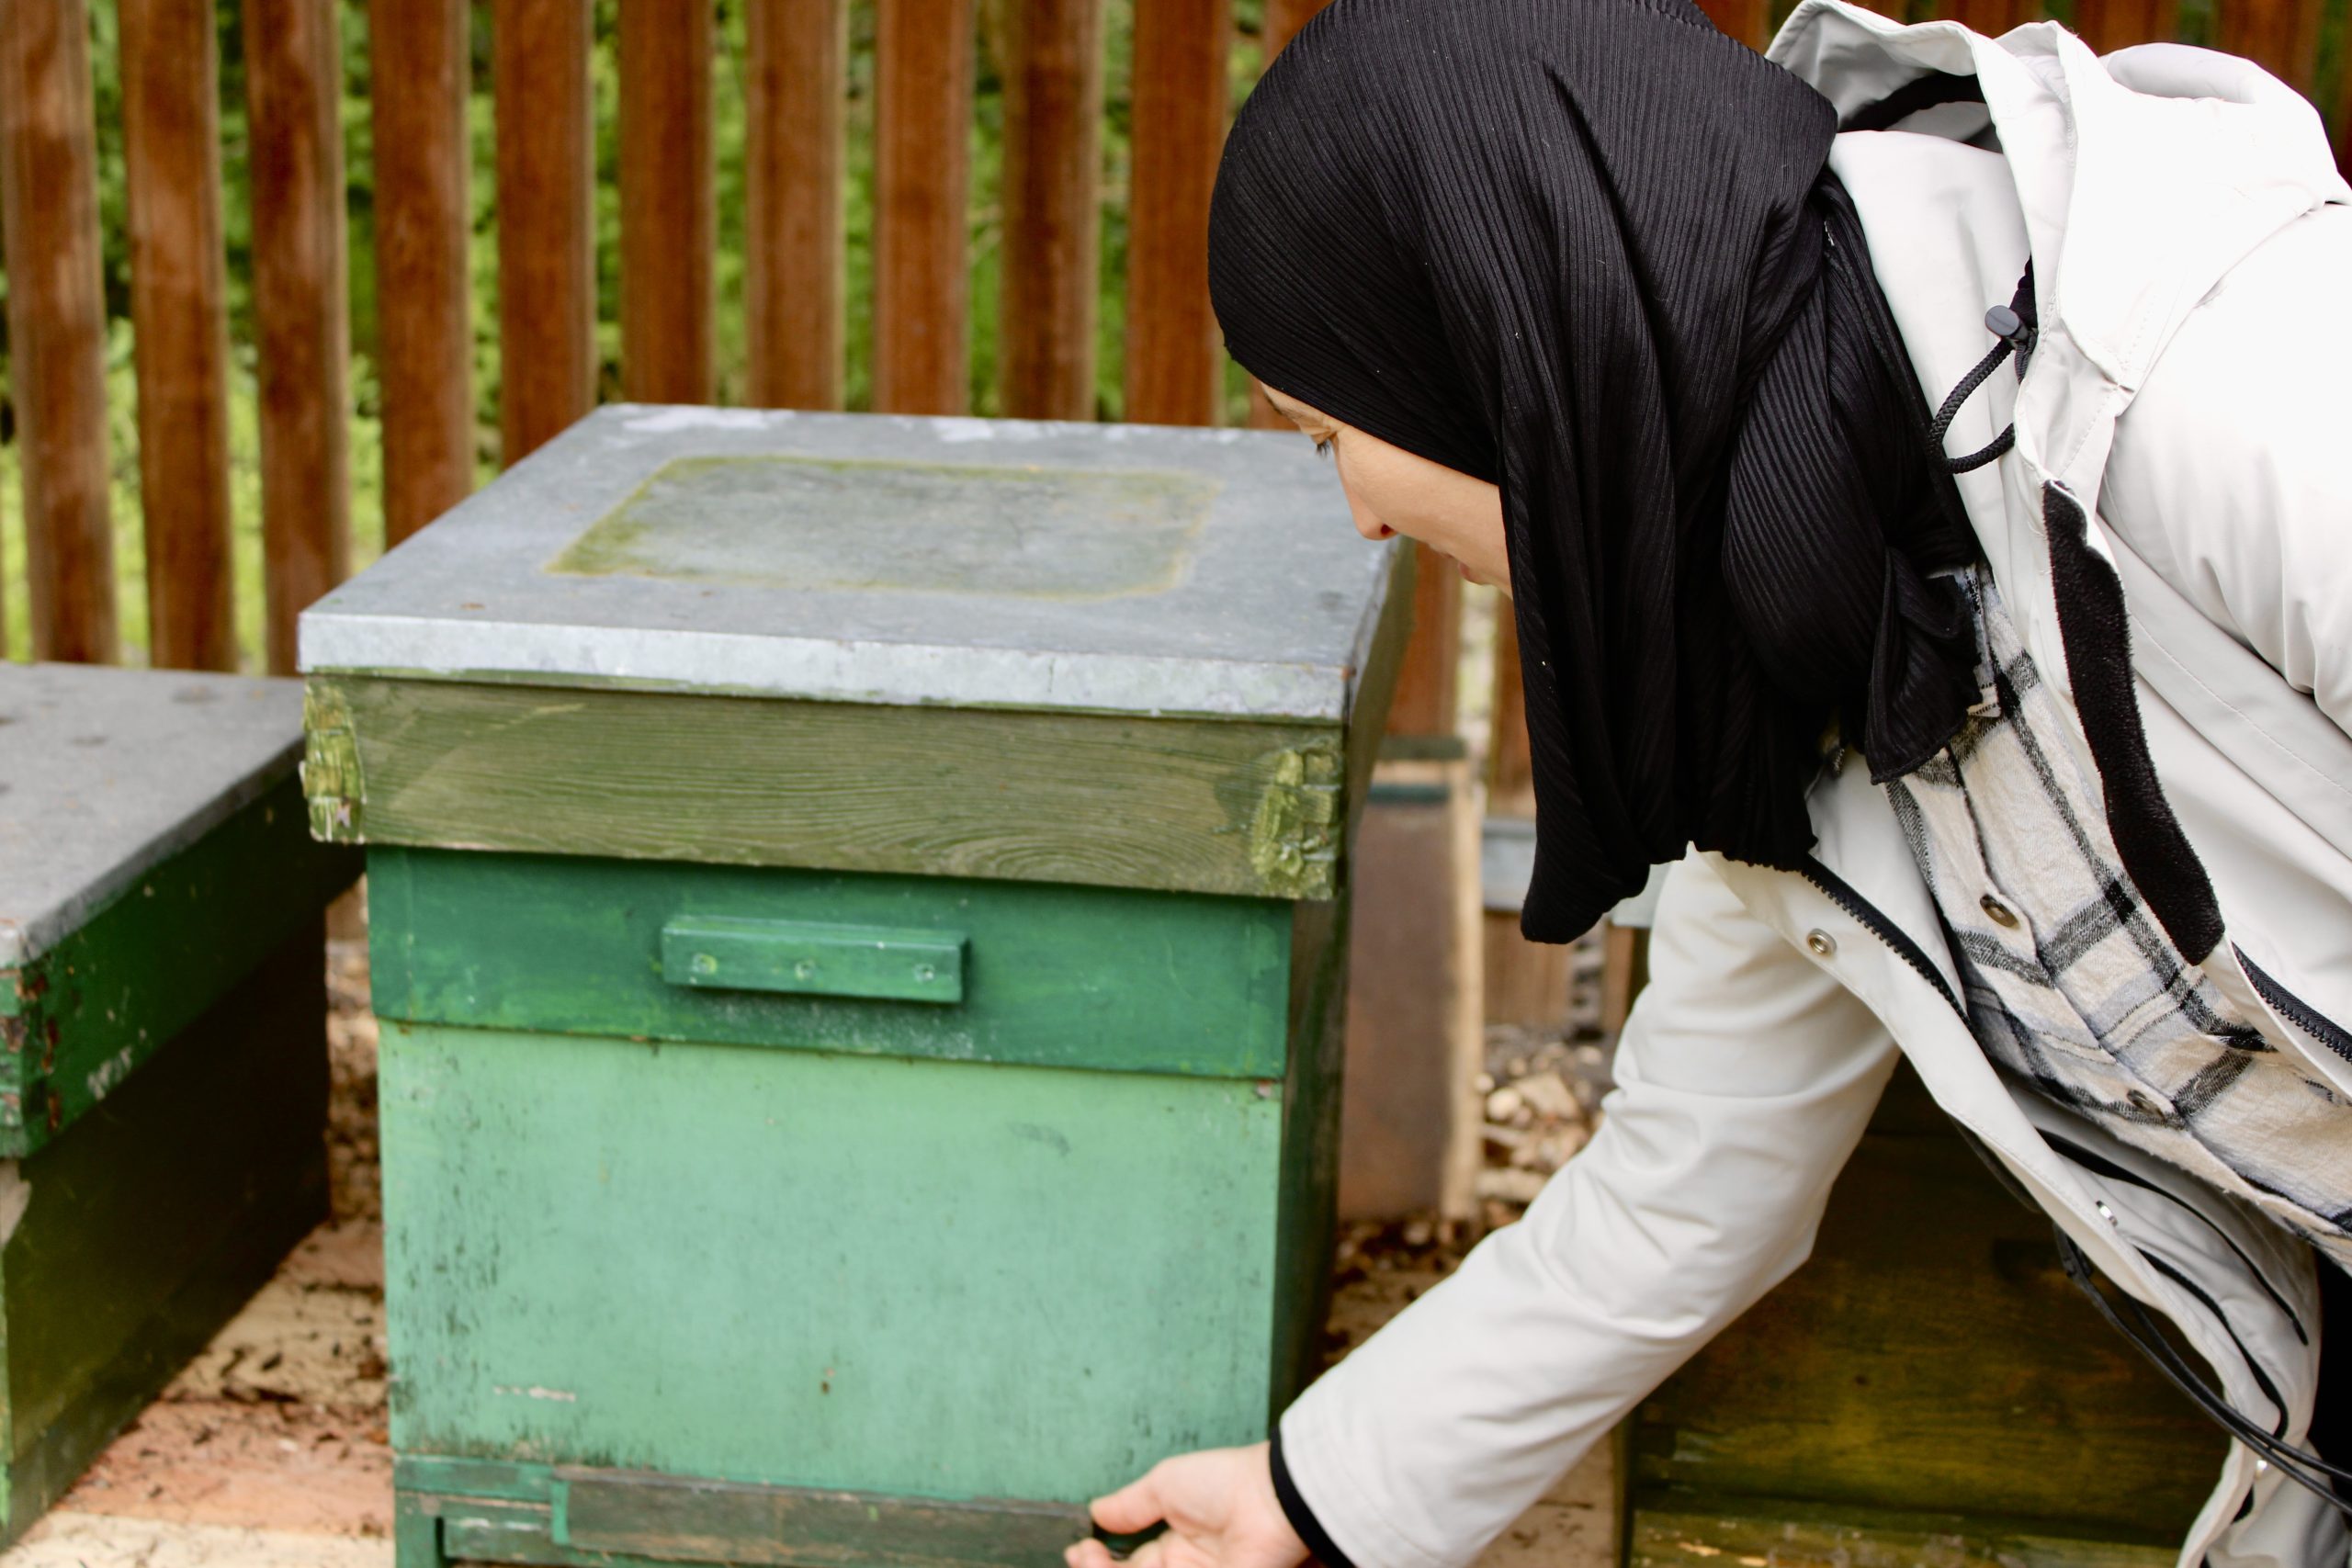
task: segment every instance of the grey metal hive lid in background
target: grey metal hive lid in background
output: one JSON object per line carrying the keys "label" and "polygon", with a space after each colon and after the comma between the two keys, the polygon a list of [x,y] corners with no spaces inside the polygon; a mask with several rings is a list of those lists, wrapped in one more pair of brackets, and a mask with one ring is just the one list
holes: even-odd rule
{"label": "grey metal hive lid in background", "polygon": [[90,913],[296,771],[301,742],[301,690],[297,681],[64,664],[0,664],[0,970],[28,963],[82,925]]}
{"label": "grey metal hive lid in background", "polygon": [[301,615],[300,664],[305,672],[650,689],[859,702],[1344,722],[1391,583],[1397,547],[1371,547],[1355,533],[1334,474],[1296,437],[1237,430],[616,405],[590,416]]}
{"label": "grey metal hive lid in background", "polygon": [[258,965],[292,941],[316,942],[322,910],[358,873],[356,854],[310,840],[298,769],[302,695],[298,682],[178,671],[0,663],[0,1158],[30,1155],[121,1086],[151,1055],[180,1038]]}

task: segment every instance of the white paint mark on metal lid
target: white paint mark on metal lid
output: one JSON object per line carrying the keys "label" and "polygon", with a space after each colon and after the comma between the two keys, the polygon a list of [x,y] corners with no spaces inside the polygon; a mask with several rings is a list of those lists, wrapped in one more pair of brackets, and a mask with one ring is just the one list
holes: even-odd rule
{"label": "white paint mark on metal lid", "polygon": [[692,430],[758,431],[791,416],[791,411],[784,411],[686,406],[665,406],[623,421],[624,429],[636,433],[663,434]]}

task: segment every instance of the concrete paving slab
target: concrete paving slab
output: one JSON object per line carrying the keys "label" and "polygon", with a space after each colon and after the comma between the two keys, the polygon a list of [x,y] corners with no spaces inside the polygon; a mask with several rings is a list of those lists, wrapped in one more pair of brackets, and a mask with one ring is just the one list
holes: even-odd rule
{"label": "concrete paving slab", "polygon": [[0,1568],[391,1568],[394,1551],[389,1540],[263,1530],[220,1525],[183,1523],[59,1511],[39,1523],[22,1542],[0,1556]]}

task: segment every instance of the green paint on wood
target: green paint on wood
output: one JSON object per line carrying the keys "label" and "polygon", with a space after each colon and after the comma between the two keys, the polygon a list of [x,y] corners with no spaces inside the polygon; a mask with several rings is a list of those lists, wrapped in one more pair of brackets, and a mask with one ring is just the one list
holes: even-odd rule
{"label": "green paint on wood", "polygon": [[991,1501],[946,1502],[851,1492],[826,1492],[578,1471],[562,1473],[563,1500],[552,1529],[557,1542],[577,1550],[776,1568],[862,1568],[868,1564],[907,1568],[1029,1568],[1052,1560],[1092,1528],[1082,1506]]}
{"label": "green paint on wood", "polygon": [[[1396,551],[1380,620],[1366,663],[1354,690],[1345,737],[1344,799],[1345,827],[1341,843],[1351,852],[1354,833],[1369,794],[1374,767],[1383,749],[1386,717],[1400,675],[1412,625],[1417,551],[1405,547]],[[1300,895],[1311,897],[1329,897],[1319,889]],[[1347,855],[1339,858],[1343,868]]]}
{"label": "green paint on wood", "polygon": [[314,681],[306,684],[304,695],[305,757],[300,771],[312,835],[322,841],[355,844],[363,840],[365,791],[347,703],[337,686]]}
{"label": "green paint on wood", "polygon": [[1283,1153],[1278,1233],[1277,1361],[1271,1382],[1270,1424],[1319,1371],[1316,1354],[1329,1305],[1331,1264],[1335,1237],[1351,904],[1344,896],[1337,900],[1294,905],[1289,1034],[1294,1045],[1282,1089],[1287,1134]]}
{"label": "green paint on wood", "polygon": [[394,1457],[394,1480],[400,1493],[435,1499],[442,1495],[475,1500],[485,1499],[541,1504],[550,1503],[554,1490],[554,1471],[552,1466],[501,1461],[461,1459],[433,1455],[401,1454]]}
{"label": "green paint on wood", "polygon": [[[1285,897],[1328,897],[1338,889],[1332,824],[1362,796],[1330,765],[1339,733],[1332,727],[811,702],[313,676],[316,710],[345,722],[354,758],[311,772],[313,821],[363,825],[368,842],[1078,883]],[[1362,748],[1367,769],[1377,737]]]}
{"label": "green paint on wood", "polygon": [[449,1560],[444,1554],[442,1519],[428,1508],[424,1500],[403,1490],[396,1493],[393,1531],[394,1568],[445,1568]]}
{"label": "green paint on wood", "polygon": [[396,1462],[397,1515],[417,1544],[398,1555],[399,1568],[439,1568],[447,1559],[556,1564],[724,1563],[738,1568],[1025,1568],[1050,1563],[1093,1528],[1081,1504],[988,1499],[954,1501],[748,1484],[598,1469],[404,1456]]}
{"label": "green paint on wood", "polygon": [[[377,849],[368,852],[373,1002],[380,1017],[423,1022],[1128,1071],[1272,1079],[1284,1073],[1291,907],[1273,901],[1046,884],[874,875],[674,863]],[[662,930],[679,919],[827,921],[955,933],[969,940],[964,998],[959,1004],[812,997],[673,986],[662,976]]]}
{"label": "green paint on wood", "polygon": [[2045,1222],[2007,1196],[1937,1112],[1906,1068],[1835,1188],[1810,1261],[1670,1379],[1641,1410],[1634,1439],[1636,1509],[1683,1512],[1674,1495],[1702,1491],[1721,1507],[1776,1519],[1792,1499],[1829,1506],[1916,1509],[2038,1523],[2043,1532],[2152,1545],[2178,1541],[2202,1505],[2225,1453],[2222,1435],[2098,1318],[2060,1270]]}
{"label": "green paint on wood", "polygon": [[444,1564],[487,1562],[562,1568],[675,1568],[677,1560],[663,1560],[570,1548],[555,1542],[552,1510],[547,1506],[487,1504],[459,1507],[455,1506],[432,1521],[437,1530],[430,1556],[421,1540],[414,1557],[399,1556],[396,1568],[443,1568]]}
{"label": "green paint on wood", "polygon": [[619,506],[580,536],[547,570],[560,574],[634,576],[814,592],[931,592],[1085,602],[1163,592],[1183,581],[1196,541],[1222,485],[1211,477],[1174,471],[1080,469],[765,457],[690,457],[668,461]]}
{"label": "green paint on wood", "polygon": [[381,1058],[393,1441],[398,1451],[655,1472],[719,1480],[949,1499],[994,1496],[1073,1503],[1127,1479],[1168,1452],[1262,1437],[1277,1361],[1277,1211],[1283,1136],[1282,1100],[1251,1081],[1100,1073],[455,1029],[386,1022]]}
{"label": "green paint on wood", "polygon": [[1345,818],[1343,755],[1336,740],[1313,741],[1278,754],[1270,787],[1261,790],[1250,829],[1248,845],[1249,862],[1269,893],[1276,897],[1306,897],[1315,890],[1332,887]]}
{"label": "green paint on wood", "polygon": [[1,1179],[24,1202],[23,1217],[0,1248],[0,1324],[4,1322],[6,1520],[0,1540],[12,1539],[65,1492],[95,1455],[212,1336],[324,1213],[325,1008],[322,920],[316,915],[93,1111]]}
{"label": "green paint on wood", "polygon": [[[414,1568],[440,1568],[441,1563],[494,1562],[566,1568],[658,1568],[650,1560],[626,1559],[571,1551],[553,1542],[547,1507],[512,1505],[444,1515],[438,1520],[437,1558],[419,1557]],[[401,1559],[396,1568],[413,1568],[407,1560]]]}
{"label": "green paint on wood", "polygon": [[162,862],[21,971],[0,971],[0,995],[11,998],[14,1015],[0,1034],[0,1157],[32,1153],[123,1084],[147,1057],[215,1003],[221,991],[296,931],[312,926],[323,906],[358,875],[358,855],[314,843],[307,833],[300,784],[290,775],[200,839]]}
{"label": "green paint on wood", "polygon": [[660,933],[662,977],[667,984],[693,988],[917,1001],[953,1006],[964,1000],[964,963],[969,937],[957,929],[936,931],[770,918],[680,915],[665,922]]}

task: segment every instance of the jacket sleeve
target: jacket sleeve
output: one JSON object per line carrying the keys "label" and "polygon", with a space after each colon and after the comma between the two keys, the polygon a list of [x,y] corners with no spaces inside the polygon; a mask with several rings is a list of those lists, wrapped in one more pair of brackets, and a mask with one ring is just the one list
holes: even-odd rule
{"label": "jacket sleeve", "polygon": [[1856,1144],[1894,1064],[1894,1046],[1873,1014],[1806,957],[1752,916],[1704,860],[1691,857],[1667,878],[1653,934],[1652,978],[1626,1026],[1601,1125],[1591,1144],[1547,1184],[1522,1221],[1489,1235],[1453,1276],[1428,1292],[1306,1393],[1281,1418],[1278,1436],[1290,1496],[1354,1568],[1436,1568],[1468,1562],[1671,1371],[1806,1258],[1831,1182]]}
{"label": "jacket sleeve", "polygon": [[2352,734],[2352,463],[2346,462],[2346,432],[2352,429],[2352,385],[2341,369],[2352,357],[2352,298],[2342,283],[2352,272],[2352,207],[2328,206],[2306,214],[2242,260],[2184,321],[2120,420],[2100,493],[2099,513],[2155,573],[2313,699],[2337,726]]}

